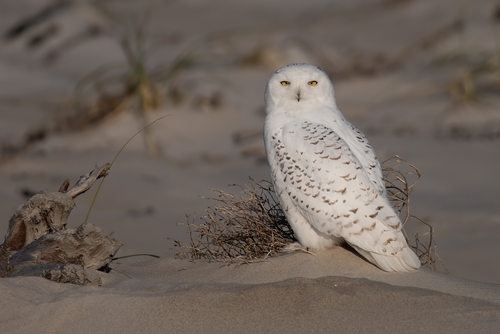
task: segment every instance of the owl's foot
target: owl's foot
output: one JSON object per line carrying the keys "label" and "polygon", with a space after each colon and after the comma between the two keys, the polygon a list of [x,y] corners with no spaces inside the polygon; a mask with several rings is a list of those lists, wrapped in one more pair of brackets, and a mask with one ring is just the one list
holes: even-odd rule
{"label": "owl's foot", "polygon": [[294,242],[286,246],[281,250],[286,253],[291,253],[297,251],[299,251],[307,253],[312,255],[316,255],[311,252],[310,252],[308,247],[304,247],[298,242]]}
{"label": "owl's foot", "polygon": [[289,244],[283,248],[283,252],[294,252],[298,250],[302,250],[303,248],[300,244],[299,242],[294,242],[290,244]]}

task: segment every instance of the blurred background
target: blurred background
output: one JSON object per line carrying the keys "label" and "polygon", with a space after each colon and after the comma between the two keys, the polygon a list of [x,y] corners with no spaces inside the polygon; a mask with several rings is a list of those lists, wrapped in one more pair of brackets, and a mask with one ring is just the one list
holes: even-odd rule
{"label": "blurred background", "polygon": [[[175,252],[171,238],[187,241],[186,215],[196,222],[212,202],[202,197],[216,196],[210,189],[238,192],[234,184],[248,184],[250,177],[258,181],[269,179],[262,138],[262,128],[265,117],[263,94],[269,75],[281,66],[302,61],[322,67],[335,85],[338,107],[350,121],[365,133],[382,162],[396,154],[420,169],[422,175],[411,196],[410,212],[433,224],[438,254],[452,275],[485,282],[500,283],[500,212],[498,167],[500,162],[500,1],[485,0],[387,0],[275,1],[211,0],[148,1],[128,0],[0,0],[0,185],[0,231],[6,231],[11,214],[33,194],[43,189],[57,190],[67,177],[72,183],[98,165],[110,162],[128,139],[147,124],[164,115],[169,115],[135,137],[119,155],[102,187],[89,219],[124,244],[118,255],[146,253],[172,257]],[[78,204],[69,219],[69,226],[78,226],[85,218],[97,186],[77,199]],[[414,221],[407,234],[427,232]]]}

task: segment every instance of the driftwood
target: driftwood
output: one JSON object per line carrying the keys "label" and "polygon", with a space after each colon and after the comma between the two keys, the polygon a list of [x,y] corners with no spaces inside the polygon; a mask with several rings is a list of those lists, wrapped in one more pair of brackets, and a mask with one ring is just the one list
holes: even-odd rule
{"label": "driftwood", "polygon": [[23,276],[40,276],[57,282],[81,284],[101,284],[101,280],[97,270],[107,266],[122,244],[106,234],[100,228],[88,223],[83,223],[78,228],[66,229],[66,220],[75,205],[75,198],[89,189],[97,179],[105,176],[109,173],[110,165],[109,163],[84,175],[72,188],[68,190],[69,180],[65,181],[58,192],[43,191],[33,196],[24,204],[20,206],[10,220],[8,230],[4,239],[0,246],[0,275],[4,277]]}

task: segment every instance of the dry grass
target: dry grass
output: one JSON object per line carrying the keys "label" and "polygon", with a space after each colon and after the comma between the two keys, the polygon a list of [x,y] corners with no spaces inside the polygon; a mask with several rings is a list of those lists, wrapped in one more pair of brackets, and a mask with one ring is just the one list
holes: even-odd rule
{"label": "dry grass", "polygon": [[469,104],[480,101],[482,97],[489,95],[497,95],[500,90],[500,69],[498,56],[495,56],[484,58],[474,61],[467,59],[462,67],[461,73],[449,82],[448,87],[448,91],[452,101],[458,104]]}
{"label": "dry grass", "polygon": [[246,187],[240,187],[241,193],[237,195],[227,193],[221,190],[214,190],[218,194],[218,198],[210,198],[218,203],[206,209],[207,216],[202,217],[203,223],[198,225],[193,223],[188,216],[186,225],[190,236],[190,245],[182,245],[179,241],[173,240],[180,249],[177,255],[184,258],[188,258],[192,260],[205,259],[229,262],[241,262],[245,263],[276,255],[282,252],[283,248],[295,240],[293,232],[286,219],[274,193],[272,186],[269,182],[263,182],[264,186],[250,179],[250,185]]}
{"label": "dry grass", "polygon": [[[220,261],[231,263],[247,263],[260,261],[270,256],[275,256],[283,252],[285,247],[296,240],[277,199],[271,183],[265,181],[260,184],[252,180],[249,186],[240,187],[241,193],[236,195],[227,193],[221,190],[215,190],[219,197],[210,199],[216,201],[216,205],[206,209],[207,215],[201,217],[202,223],[196,225],[188,215],[186,226],[190,236],[190,244],[184,245],[174,239],[175,246],[180,247],[177,256],[193,260],[204,259]],[[432,225],[422,219],[410,214],[410,195],[421,174],[417,168],[397,156],[383,162],[383,172],[389,199],[397,209],[404,225],[412,218],[422,224],[429,230],[423,234],[413,233],[414,240],[407,240],[425,266],[437,271],[436,262],[443,263],[436,252],[435,237]]]}
{"label": "dry grass", "polygon": [[396,155],[396,156],[387,160],[382,163],[383,171],[383,177],[386,185],[387,193],[389,199],[397,210],[404,226],[412,219],[422,224],[427,228],[427,232],[421,235],[416,232],[412,233],[414,240],[409,239],[406,234],[408,242],[415,252],[423,265],[436,271],[437,269],[437,262],[441,264],[445,272],[448,272],[442,261],[437,253],[436,248],[434,229],[430,223],[414,215],[410,214],[410,196],[414,187],[420,178],[421,174],[418,168]]}
{"label": "dry grass", "polygon": [[[117,31],[122,31],[117,41],[121,48],[125,61],[104,64],[89,73],[80,80],[76,88],[74,110],[62,123],[70,129],[81,129],[100,121],[108,119],[125,110],[134,110],[142,120],[144,127],[149,121],[149,116],[157,109],[163,105],[168,98],[167,89],[168,82],[183,69],[191,65],[188,52],[183,52],[171,62],[156,67],[149,58],[154,51],[153,46],[158,47],[159,42],[153,42],[148,29],[149,17],[147,12],[142,19],[137,19],[130,23],[125,19],[115,18]],[[154,140],[151,127],[144,130],[144,140],[147,150],[154,158],[161,155],[161,149]]]}
{"label": "dry grass", "polygon": [[[162,105],[164,93],[162,89],[162,84],[148,68],[147,47],[147,34],[143,25],[138,25],[132,31],[121,38],[120,43],[126,62],[122,64],[106,64],[91,72],[80,81],[77,87],[75,108],[75,112],[67,119],[67,124],[72,128],[81,128],[114,115],[126,109],[133,109],[138,111],[145,124],[147,123],[147,116],[155,109]],[[145,145],[149,153],[155,157],[160,156],[160,150],[154,141],[149,129],[144,132]]]}

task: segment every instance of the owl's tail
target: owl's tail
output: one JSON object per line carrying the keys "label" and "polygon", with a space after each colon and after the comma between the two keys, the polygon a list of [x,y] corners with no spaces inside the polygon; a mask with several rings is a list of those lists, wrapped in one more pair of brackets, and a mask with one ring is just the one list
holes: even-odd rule
{"label": "owl's tail", "polygon": [[419,259],[416,255],[408,246],[402,249],[394,255],[384,255],[373,252],[366,251],[355,245],[350,244],[358,253],[364,257],[369,261],[377,266],[381,269],[385,271],[406,272],[418,269],[422,265]]}

